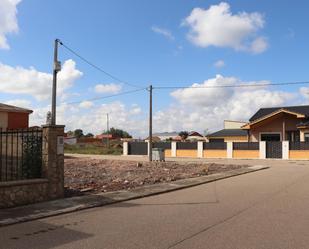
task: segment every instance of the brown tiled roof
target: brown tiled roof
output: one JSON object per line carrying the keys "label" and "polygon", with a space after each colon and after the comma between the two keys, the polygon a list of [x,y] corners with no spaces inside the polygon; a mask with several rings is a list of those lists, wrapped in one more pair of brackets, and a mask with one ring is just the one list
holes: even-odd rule
{"label": "brown tiled roof", "polygon": [[0,104],[0,111],[11,112],[29,113],[32,113],[33,111],[29,109],[18,107],[14,106],[1,103]]}

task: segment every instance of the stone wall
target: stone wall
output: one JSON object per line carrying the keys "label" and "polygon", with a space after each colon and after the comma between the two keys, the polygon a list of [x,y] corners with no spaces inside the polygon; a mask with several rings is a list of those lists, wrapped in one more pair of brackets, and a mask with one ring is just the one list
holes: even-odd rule
{"label": "stone wall", "polygon": [[13,181],[7,182],[0,182],[0,197],[1,201],[0,204],[0,208],[4,208],[22,205],[27,204],[44,201],[48,199],[48,179],[34,179],[32,180]]}
{"label": "stone wall", "polygon": [[42,179],[34,179],[15,181],[0,182],[0,208],[4,208],[28,204],[60,198],[64,197],[64,156],[62,147],[59,141],[63,142],[64,126],[43,126],[43,145],[42,156],[43,160],[42,167]]}

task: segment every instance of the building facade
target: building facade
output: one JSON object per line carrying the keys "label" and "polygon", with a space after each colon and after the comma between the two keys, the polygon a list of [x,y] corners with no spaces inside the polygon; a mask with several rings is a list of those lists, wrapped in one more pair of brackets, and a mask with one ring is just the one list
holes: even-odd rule
{"label": "building facade", "polygon": [[8,105],[0,103],[0,128],[4,130],[11,129],[24,129],[29,127],[29,115],[34,111],[27,109],[18,107],[10,105]]}

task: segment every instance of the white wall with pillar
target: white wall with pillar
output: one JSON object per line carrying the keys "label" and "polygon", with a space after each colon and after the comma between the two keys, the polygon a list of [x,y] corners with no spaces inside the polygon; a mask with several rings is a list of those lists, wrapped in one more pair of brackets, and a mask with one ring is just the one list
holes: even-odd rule
{"label": "white wall with pillar", "polygon": [[259,144],[259,159],[266,159],[266,142],[264,141],[260,141]]}
{"label": "white wall with pillar", "polygon": [[289,159],[289,141],[283,141],[282,144],[282,159]]}
{"label": "white wall with pillar", "polygon": [[233,158],[233,142],[227,142],[227,158],[231,158],[229,159]]}
{"label": "white wall with pillar", "polygon": [[123,155],[126,156],[128,155],[128,142],[124,141],[126,142],[123,142]]}
{"label": "white wall with pillar", "polygon": [[198,150],[198,156],[199,158],[203,158],[203,141],[198,141],[197,144],[198,142],[197,146]]}
{"label": "white wall with pillar", "polygon": [[177,153],[177,142],[176,141],[172,141],[171,144],[171,155],[172,157],[176,157]]}

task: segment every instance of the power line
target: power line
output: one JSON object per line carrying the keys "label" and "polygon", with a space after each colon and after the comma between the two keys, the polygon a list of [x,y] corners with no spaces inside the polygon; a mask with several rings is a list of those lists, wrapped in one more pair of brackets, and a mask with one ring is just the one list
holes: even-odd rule
{"label": "power line", "polygon": [[83,100],[60,104],[61,105],[70,105],[79,104],[86,101],[95,101],[109,98],[125,95],[132,93],[138,92],[144,90],[148,89],[146,88],[139,88],[139,89],[128,91],[116,94],[105,96],[92,98]]}
{"label": "power line", "polygon": [[130,83],[126,81],[122,80],[119,78],[104,70],[100,67],[89,61],[89,60],[82,56],[78,53],[66,45],[61,41],[59,40],[60,45],[61,45],[66,49],[79,58],[85,62],[89,65],[101,72],[120,83],[126,84],[126,85],[137,88],[141,88],[143,86],[140,86]]}
{"label": "power line", "polygon": [[253,84],[246,84],[230,85],[226,85],[208,86],[163,86],[153,87],[153,89],[198,89],[217,88],[232,88],[249,87],[253,87],[272,86],[291,85],[298,85],[305,84],[309,84],[309,81],[301,81],[299,82],[291,82],[275,83],[271,83]]}

